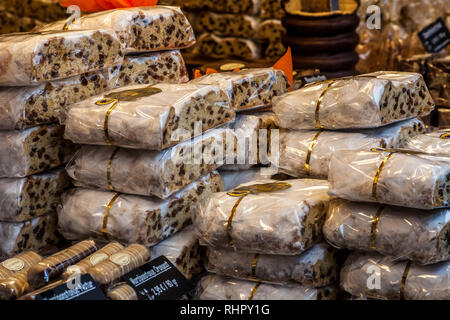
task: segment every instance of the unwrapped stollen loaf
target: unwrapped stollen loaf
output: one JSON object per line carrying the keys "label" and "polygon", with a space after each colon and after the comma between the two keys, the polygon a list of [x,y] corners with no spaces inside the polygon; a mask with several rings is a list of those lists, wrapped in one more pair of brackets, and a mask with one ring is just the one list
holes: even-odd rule
{"label": "unwrapped stollen loaf", "polygon": [[444,129],[417,136],[407,142],[405,148],[405,149],[434,154],[450,154],[450,129]]}
{"label": "unwrapped stollen loaf", "polygon": [[85,239],[91,237],[101,239],[108,237],[124,243],[138,243],[150,246],[154,245],[191,223],[192,216],[198,211],[198,203],[208,198],[211,194],[222,190],[222,183],[218,173],[213,172],[188,186],[179,192],[164,200],[147,197],[84,189],[74,189],[63,195],[62,204],[58,211],[59,223],[59,228],[64,237],[71,240]]}
{"label": "unwrapped stollen loaf", "polygon": [[228,193],[221,192],[213,194],[208,201],[201,205],[198,214],[194,215],[194,221],[200,240],[201,244],[217,248],[228,248],[232,247],[240,251],[265,254],[296,255],[301,253],[319,241],[322,236],[322,228],[329,200],[327,193],[328,187],[327,181],[303,179],[284,181],[279,181],[268,179],[261,179],[244,184]]}
{"label": "unwrapped stollen loaf", "polygon": [[56,210],[57,206],[60,202],[60,195],[68,189],[71,185],[70,180],[63,166],[53,170],[39,174],[30,176],[23,178],[6,178],[0,179],[0,221],[7,222],[21,222],[35,218]]}
{"label": "unwrapped stollen loaf", "polygon": [[95,95],[100,94],[106,90],[107,82],[101,72],[96,71],[60,80],[47,82],[36,86],[18,87],[0,87],[0,129],[5,130],[22,129],[38,125],[58,122],[59,113],[66,107]]}
{"label": "unwrapped stollen loaf", "polygon": [[112,67],[105,70],[105,74],[108,82],[108,86],[112,89],[129,85],[146,84],[153,85],[159,83],[183,83],[189,80],[188,74],[184,60],[179,50],[171,50],[169,51],[154,52],[139,54],[132,54],[125,56],[121,65]]}
{"label": "unwrapped stollen loaf", "polygon": [[143,265],[151,259],[149,250],[145,246],[138,244],[131,244],[131,245],[120,251],[112,255],[108,258],[97,264],[89,269],[89,273],[95,281],[102,285],[107,285],[116,281],[129,272]]}
{"label": "unwrapped stollen loaf", "polygon": [[331,202],[326,222],[323,229],[324,235],[328,242],[336,247],[365,251],[375,251],[396,260],[411,260],[421,264],[430,264],[450,260],[450,209],[423,210],[364,203],[352,202],[340,199]]}
{"label": "unwrapped stollen loaf", "polygon": [[449,206],[450,188],[450,157],[434,157],[423,154],[411,154],[406,151],[374,148],[366,151],[352,151],[346,150],[336,151],[332,156],[329,169],[329,182],[331,195],[353,201],[376,202],[392,205],[422,209],[430,209]]}
{"label": "unwrapped stollen loaf", "polygon": [[394,72],[385,72],[379,72],[353,77],[315,83],[309,85],[303,88],[274,99],[273,111],[277,114],[280,127],[294,130],[319,128],[332,129],[361,128],[370,128],[382,126],[396,121],[413,117],[428,115],[434,108],[434,103],[422,76],[416,73]]}
{"label": "unwrapped stollen loaf", "polygon": [[165,240],[150,249],[151,256],[154,258],[164,256],[189,280],[198,275],[204,270],[200,246],[193,226],[188,226],[188,227]]}
{"label": "unwrapped stollen loaf", "polygon": [[[125,53],[137,52],[158,51],[172,49],[179,49],[189,47],[195,43],[195,37],[191,25],[180,9],[181,8],[166,6],[156,6],[152,7],[137,7],[133,8],[108,10],[82,16],[78,21],[74,21],[69,27],[70,30],[87,29],[95,29],[102,28],[115,31],[125,50]],[[61,30],[67,21],[59,21],[38,28],[39,31],[44,30]]]}
{"label": "unwrapped stollen loaf", "polygon": [[273,97],[282,95],[288,91],[289,87],[289,83],[286,77],[282,71],[271,68],[256,68],[233,72],[211,73],[191,81],[192,83],[196,83],[218,85],[229,95],[232,106],[235,111],[239,111],[264,107],[271,106]]}
{"label": "unwrapped stollen loaf", "polygon": [[162,151],[137,150],[104,146],[83,146],[66,168],[76,186],[96,188],[118,191],[124,193],[157,197],[163,199],[167,198],[184,187],[217,168],[224,162],[224,145],[227,133],[227,129],[212,129],[191,141],[187,141]]}
{"label": "unwrapped stollen loaf", "polygon": [[161,150],[190,139],[207,130],[228,122],[234,120],[234,112],[230,106],[228,97],[218,86],[194,84],[158,84],[153,86],[143,85],[130,86],[110,91],[101,96],[91,98],[70,107],[65,116],[65,137],[77,143],[99,145],[112,145],[138,149],[155,150]]}
{"label": "unwrapped stollen loaf", "polygon": [[240,279],[282,284],[293,281],[305,285],[315,287],[321,287],[329,285],[333,283],[337,280],[338,272],[338,266],[336,260],[336,251],[331,247],[325,243],[318,243],[300,255],[292,255],[292,256],[253,254],[236,251],[231,249],[219,250],[208,248],[206,268],[208,272]]}
{"label": "unwrapped stollen loaf", "polygon": [[52,250],[58,247],[61,242],[61,236],[57,231],[57,217],[56,213],[48,213],[48,214],[23,222],[0,222],[0,256],[5,256],[10,257],[26,250],[32,250],[38,252]]}
{"label": "unwrapped stollen loaf", "polygon": [[24,86],[35,85],[46,81],[62,79],[119,64],[124,59],[120,43],[113,30],[99,30],[97,26],[94,30],[62,31],[52,31],[25,33],[15,33],[0,36],[0,86]]}
{"label": "unwrapped stollen loaf", "polygon": [[44,125],[27,129],[22,131],[0,131],[0,177],[5,178],[12,178],[25,177],[34,174],[40,173],[57,167],[67,162],[73,154],[74,150],[73,144],[69,141],[63,139],[64,127],[55,124],[53,125]]}
{"label": "unwrapped stollen loaf", "polygon": [[450,261],[424,266],[406,261],[393,261],[389,258],[375,253],[353,253],[348,258],[341,271],[341,285],[342,289],[357,297],[366,298],[398,300],[450,300]]}
{"label": "unwrapped stollen loaf", "polygon": [[240,280],[233,279],[215,275],[207,275],[201,279],[197,287],[197,299],[200,300],[332,300],[336,298],[338,291],[336,287],[314,288],[293,283],[285,285],[279,285]]}
{"label": "unwrapped stollen loaf", "polygon": [[418,134],[425,132],[425,125],[418,119],[415,118],[395,123],[388,126],[375,129],[368,129],[356,131],[343,131],[283,130],[280,133],[280,149],[279,168],[281,172],[288,174],[294,177],[311,177],[323,179],[328,179],[329,164],[332,154],[337,150],[357,150],[368,149],[377,147],[388,148],[396,148],[403,147],[406,142],[412,137]]}

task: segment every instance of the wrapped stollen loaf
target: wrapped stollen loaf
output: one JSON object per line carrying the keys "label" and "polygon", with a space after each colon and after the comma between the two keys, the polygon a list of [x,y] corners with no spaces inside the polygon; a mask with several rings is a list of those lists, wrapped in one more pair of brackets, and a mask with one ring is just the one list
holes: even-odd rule
{"label": "wrapped stollen loaf", "polygon": [[405,148],[405,149],[434,154],[450,154],[450,129],[444,129],[417,136],[411,139],[407,142]]}
{"label": "wrapped stollen loaf", "polygon": [[394,260],[410,260],[422,264],[430,264],[450,260],[450,245],[448,237],[450,233],[450,209],[423,210],[366,203],[352,202],[340,199],[331,202],[323,230],[325,238],[329,243],[338,248],[347,248],[352,250],[375,251]]}
{"label": "wrapped stollen loaf", "polygon": [[89,256],[77,263],[68,267],[62,274],[62,278],[65,279],[75,276],[80,276],[88,273],[89,269],[94,266],[107,259],[114,254],[124,249],[122,245],[114,241],[109,243]]}
{"label": "wrapped stollen loaf", "polygon": [[188,84],[158,84],[153,86],[143,85],[130,86],[110,91],[101,96],[94,97],[74,105],[66,112],[64,121],[66,138],[80,144],[111,145],[137,149],[156,150],[161,150],[181,142],[189,140],[207,130],[228,122],[234,120],[234,111],[231,109],[227,95],[217,86],[186,83]]}
{"label": "wrapped stollen loaf", "polygon": [[347,259],[341,271],[341,288],[356,297],[388,300],[450,300],[450,261],[424,266],[406,261],[392,261],[389,257],[385,257],[376,253],[353,253]]}
{"label": "wrapped stollen loaf", "polygon": [[282,285],[271,284],[233,279],[215,275],[207,275],[200,280],[197,287],[197,295],[196,299],[201,300],[335,300],[339,290],[335,287],[313,288],[294,283]]}
{"label": "wrapped stollen loaf", "polygon": [[150,255],[149,251],[145,246],[138,244],[131,244],[131,245],[120,251],[112,255],[108,258],[97,264],[89,269],[89,273],[95,281],[102,285],[107,285],[116,281],[129,272],[141,266],[150,261]]}
{"label": "wrapped stollen loaf", "polygon": [[38,254],[32,251],[25,251],[11,258],[5,260],[0,263],[0,281],[35,264],[42,260],[42,257]]}
{"label": "wrapped stollen loaf", "polygon": [[293,281],[305,285],[313,287],[323,287],[332,284],[337,280],[338,270],[338,266],[336,260],[336,250],[325,243],[318,243],[300,255],[292,255],[292,256],[253,254],[236,251],[230,249],[224,250],[222,249],[218,250],[208,247],[206,268],[208,272],[239,279],[261,281],[263,282],[283,284]]}
{"label": "wrapped stollen loaf", "polygon": [[[39,255],[31,251],[28,251],[5,261],[4,261],[0,267],[1,280],[0,281],[0,300],[11,300],[16,298],[23,294],[28,289],[27,274],[31,267],[42,260],[43,258]],[[5,269],[9,271],[9,276],[5,277],[2,269]]]}
{"label": "wrapped stollen loaf", "polygon": [[282,95],[289,91],[289,83],[286,77],[282,71],[271,68],[255,68],[234,72],[229,72],[211,73],[191,81],[191,83],[198,83],[203,84],[218,85],[229,95],[232,106],[235,111],[239,111],[266,107],[271,106],[273,97]]}
{"label": "wrapped stollen loaf", "polygon": [[252,40],[246,39],[247,38],[229,37],[222,38],[210,33],[204,33],[198,37],[196,46],[194,48],[194,52],[202,55],[209,56],[213,58],[225,58],[234,57],[248,61],[253,61],[261,58],[261,47]]}
{"label": "wrapped stollen loaf", "polygon": [[416,73],[396,72],[380,72],[321,82],[313,83],[301,89],[288,93],[283,96],[274,98],[273,110],[278,117],[280,127],[294,130],[320,128],[331,129],[366,128],[377,127],[408,118],[428,115],[434,108],[434,103],[422,76]]}
{"label": "wrapped stollen loaf", "polygon": [[[273,113],[269,113],[242,114],[238,114],[234,122],[229,124],[229,128],[236,138],[236,144],[234,148],[230,148],[227,154],[226,164],[221,166],[221,170],[240,171],[249,169],[258,164],[269,164],[269,152],[271,145],[271,141],[272,135],[277,135],[279,130],[271,131],[276,128],[275,123],[276,119]],[[273,140],[278,143],[277,136]]]}
{"label": "wrapped stollen loaf", "polygon": [[0,36],[0,86],[24,86],[35,85],[41,82],[66,78],[120,64],[123,59],[121,45],[114,31],[110,30],[99,30],[97,26],[94,30],[62,31],[52,31],[25,33],[15,33]]}
{"label": "wrapped stollen loaf", "polygon": [[201,252],[199,242],[194,229],[192,225],[156,245],[150,249],[151,256],[154,258],[158,258],[160,256],[164,256],[171,261],[184,276],[189,280],[198,275],[204,270]]}
{"label": "wrapped stollen loaf", "polygon": [[44,173],[33,175],[23,178],[6,178],[0,179],[0,221],[5,222],[21,222],[35,218],[55,211],[60,201],[61,194],[68,190],[71,185],[69,177],[63,167],[60,167]]}
{"label": "wrapped stollen loaf", "polygon": [[189,81],[189,77],[184,60],[179,50],[170,50],[168,51],[154,52],[139,54],[132,54],[125,56],[121,65],[108,68],[105,72],[109,88],[111,89],[130,85],[145,84],[153,85],[159,83],[183,83]]}
{"label": "wrapped stollen loaf", "polygon": [[431,209],[449,206],[450,188],[450,158],[445,156],[435,157],[424,154],[416,154],[412,151],[377,148],[365,151],[338,150],[332,155],[329,170],[329,177],[330,195],[353,201],[377,202],[391,205],[422,209]]}
{"label": "wrapped stollen loaf", "polygon": [[191,223],[192,217],[198,210],[198,203],[209,197],[214,192],[218,192],[223,189],[219,173],[212,172],[199,180],[190,184],[182,190],[165,200],[154,198],[130,195],[111,192],[91,190],[78,188],[70,191],[63,195],[62,204],[58,211],[59,228],[64,237],[70,240],[79,240],[91,237],[100,239],[111,238],[126,244],[138,243],[150,246],[154,245]]}
{"label": "wrapped stollen loaf", "polygon": [[138,150],[103,146],[83,146],[77,153],[67,167],[67,171],[76,186],[118,191],[123,193],[158,197],[164,199],[217,168],[224,162],[224,145],[227,135],[227,129],[212,129],[190,141],[183,142],[168,149],[161,151]]}
{"label": "wrapped stollen loaf", "polygon": [[93,240],[86,240],[73,245],[66,249],[44,259],[38,263],[31,267],[27,275],[27,281],[32,289],[36,289],[50,283],[62,274],[67,267],[77,263],[98,250],[98,247]]}
{"label": "wrapped stollen loaf", "polygon": [[322,179],[328,179],[329,164],[332,154],[337,150],[365,150],[376,147],[389,148],[396,148],[403,147],[410,138],[421,133],[425,132],[425,126],[421,120],[415,118],[392,124],[383,128],[369,129],[349,132],[337,131],[326,131],[302,130],[294,131],[282,130],[280,133],[280,149],[279,168],[281,172],[288,174],[294,177],[310,177]]}
{"label": "wrapped stollen loaf", "polygon": [[52,125],[44,125],[27,129],[22,131],[0,131],[0,178],[15,178],[24,177],[46,171],[57,167],[67,162],[73,154],[74,148],[73,144],[69,141],[63,139],[64,127],[54,124]]}
{"label": "wrapped stollen loaf", "polygon": [[[175,49],[187,48],[195,43],[195,37],[191,25],[180,9],[181,8],[166,6],[155,6],[153,7],[140,7],[109,10],[85,15],[68,26],[69,30],[90,29],[95,29],[102,28],[115,31],[123,46],[125,53],[156,51]],[[39,27],[37,30],[62,30],[66,22],[64,20]]]}
{"label": "wrapped stollen loaf", "polygon": [[202,245],[218,248],[235,248],[236,250],[254,253],[286,255],[298,255],[322,239],[322,229],[328,205],[329,198],[327,194],[328,188],[327,181],[306,179],[279,181],[268,179],[259,179],[242,185],[228,193],[222,192],[213,194],[208,201],[201,205],[198,214],[194,215],[194,223]]}
{"label": "wrapped stollen loaf", "polygon": [[50,213],[22,222],[0,222],[0,256],[10,257],[26,250],[33,250],[39,252],[51,251],[58,247],[62,241],[62,237],[57,230],[57,217],[56,213]]}
{"label": "wrapped stollen loaf", "polygon": [[38,125],[58,122],[58,118],[59,112],[68,106],[104,92],[108,86],[105,78],[100,71],[96,71],[60,80],[47,82],[36,86],[18,87],[4,87],[0,88],[0,130],[7,130],[22,129]]}

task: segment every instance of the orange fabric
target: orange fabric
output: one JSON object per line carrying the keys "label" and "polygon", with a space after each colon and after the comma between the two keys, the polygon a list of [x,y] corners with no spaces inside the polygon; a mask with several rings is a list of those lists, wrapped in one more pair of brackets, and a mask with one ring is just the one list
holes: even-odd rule
{"label": "orange fabric", "polygon": [[293,84],[293,63],[291,49],[289,46],[284,56],[279,59],[274,65],[273,68],[279,70],[283,71],[287,78],[288,78],[290,85],[290,90],[292,90]]}
{"label": "orange fabric", "polygon": [[196,79],[202,76],[200,70],[198,69],[197,68],[194,72],[194,79]]}
{"label": "orange fabric", "polygon": [[95,0],[102,8],[106,10],[112,9],[116,8],[112,5],[111,0]]}
{"label": "orange fabric", "polygon": [[214,69],[210,68],[207,68],[206,73],[206,74],[217,73],[218,73],[218,71]]}
{"label": "orange fabric", "polygon": [[158,2],[158,0],[59,0],[60,5],[66,7],[71,5],[75,5],[79,6],[82,11],[87,12],[91,12],[100,11],[117,8],[139,7],[142,6],[155,6]]}
{"label": "orange fabric", "polygon": [[240,70],[241,69],[237,68],[232,71],[234,72],[239,72]]}
{"label": "orange fabric", "polygon": [[135,7],[153,6],[157,5],[158,1],[159,0],[128,0],[130,1],[132,6]]}

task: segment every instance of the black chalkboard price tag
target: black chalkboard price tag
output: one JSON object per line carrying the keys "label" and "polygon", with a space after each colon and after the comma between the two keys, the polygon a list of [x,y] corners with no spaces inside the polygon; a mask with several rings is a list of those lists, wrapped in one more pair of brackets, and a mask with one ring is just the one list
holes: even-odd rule
{"label": "black chalkboard price tag", "polygon": [[164,256],[160,256],[141,267],[132,271],[124,276],[124,280],[135,290],[138,296],[139,300],[177,300],[194,288],[191,282],[187,280],[173,264]]}
{"label": "black chalkboard price tag", "polygon": [[36,296],[35,300],[108,300],[99,286],[94,280],[90,274],[85,274],[80,277],[79,281],[74,281],[62,284],[45,292],[41,293]]}
{"label": "black chalkboard price tag", "polygon": [[426,27],[418,33],[418,35],[425,48],[427,52],[432,53],[436,53],[444,49],[450,42],[450,33],[445,23],[442,18],[438,18],[436,21]]}

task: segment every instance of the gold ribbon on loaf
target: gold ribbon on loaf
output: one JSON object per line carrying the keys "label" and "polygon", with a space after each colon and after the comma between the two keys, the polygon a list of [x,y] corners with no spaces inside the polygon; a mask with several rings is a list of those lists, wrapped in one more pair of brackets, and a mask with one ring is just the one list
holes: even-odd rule
{"label": "gold ribbon on loaf", "polygon": [[276,183],[258,184],[236,188],[236,189],[232,191],[227,193],[229,195],[233,197],[239,197],[239,198],[234,205],[232,209],[226,225],[226,227],[229,244],[232,247],[234,247],[234,243],[231,235],[232,229],[232,225],[233,221],[237,208],[244,198],[249,195],[252,194],[268,193],[273,192],[285,190],[291,188],[292,186],[291,184],[283,182],[278,182]]}
{"label": "gold ribbon on loaf", "polygon": [[115,149],[112,153],[110,158],[108,162],[107,169],[107,180],[108,186],[111,191],[113,191],[115,190],[112,184],[111,171],[112,164],[113,160],[117,153],[120,149],[121,148],[115,148]]}
{"label": "gold ribbon on loaf", "polygon": [[104,214],[103,221],[102,232],[106,237],[107,235],[107,226],[110,210],[113,205],[114,205],[115,201],[119,198],[120,194],[121,193],[116,193],[112,199],[111,199],[106,208]]}
{"label": "gold ribbon on loaf", "polygon": [[400,288],[400,300],[404,300],[405,296],[405,287],[407,278],[411,265],[411,261],[408,261],[404,271],[402,277]]}
{"label": "gold ribbon on loaf", "polygon": [[259,254],[256,254],[253,260],[252,265],[252,279],[253,281],[257,281],[256,274],[256,270],[259,259]]}
{"label": "gold ribbon on loaf", "polygon": [[327,93],[331,86],[337,81],[333,80],[330,80],[332,81],[324,81],[328,83],[327,84],[325,88],[320,95],[316,105],[315,116],[316,127],[319,129],[324,129],[324,125],[323,127],[320,122],[320,117],[319,112],[320,114],[320,109],[321,105],[326,93]]}
{"label": "gold ribbon on loaf", "polygon": [[250,295],[248,299],[249,300],[253,300],[254,297],[258,288],[260,287],[261,283],[262,282],[257,282],[254,287],[253,287]]}
{"label": "gold ribbon on loaf", "polygon": [[324,130],[322,129],[320,129],[311,142],[309,146],[305,163],[305,165],[306,173],[309,177],[311,169],[310,162],[313,149],[317,143],[319,137]]}
{"label": "gold ribbon on loaf", "polygon": [[372,250],[376,250],[376,232],[378,223],[382,212],[385,208],[386,207],[385,205],[381,205],[377,210],[376,214],[373,220],[372,221],[370,238],[371,248]]}

